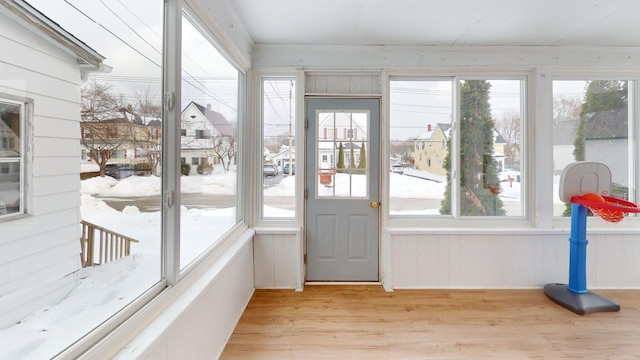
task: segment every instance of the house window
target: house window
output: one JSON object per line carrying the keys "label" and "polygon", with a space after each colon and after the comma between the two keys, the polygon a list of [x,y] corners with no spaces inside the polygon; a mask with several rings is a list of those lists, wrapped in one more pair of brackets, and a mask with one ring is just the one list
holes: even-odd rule
{"label": "house window", "polygon": [[[405,164],[416,159],[413,177],[391,177],[389,186],[390,198],[389,212],[392,218],[408,215],[462,217],[496,216],[523,217],[525,207],[524,196],[525,186],[524,177],[518,176],[518,181],[506,182],[506,172],[499,170],[498,165],[503,161],[511,174],[519,173],[522,168],[521,144],[523,136],[521,128],[524,117],[524,79],[451,79],[435,80],[419,79],[412,80],[391,78],[390,87],[390,158],[402,158]],[[415,150],[424,150],[426,144],[431,150],[427,156],[403,151],[402,145],[419,134]],[[458,104],[459,127],[452,127],[453,103]],[[412,198],[412,208],[406,207],[406,198]],[[414,189],[408,194],[403,190],[408,188]],[[432,158],[444,160],[431,162]]]}
{"label": "house window", "polygon": [[16,214],[20,214],[24,212],[23,206],[24,202],[24,181],[23,177],[25,156],[24,151],[24,136],[25,122],[23,109],[24,104],[6,100],[0,98],[0,137],[2,146],[0,149],[0,218]]}
{"label": "house window", "polygon": [[[295,78],[283,77],[263,77],[261,89],[262,97],[262,112],[263,154],[266,164],[274,163],[287,165],[275,169],[275,176],[271,176],[272,170],[268,172],[260,168],[260,173],[270,176],[263,176],[262,203],[261,219],[293,219],[295,215],[296,199],[294,180],[296,175],[295,168],[296,143],[295,139],[296,87]],[[322,137],[332,139],[335,131],[332,127],[324,127]],[[295,164],[289,169],[289,163]],[[290,176],[294,179],[286,179]]]}
{"label": "house window", "polygon": [[108,135],[109,139],[117,139],[118,137],[118,132],[116,127],[112,127],[108,128]]}
{"label": "house window", "polygon": [[578,161],[590,161],[604,163],[610,170],[612,179],[611,196],[635,202],[636,187],[635,174],[638,170],[633,167],[638,161],[632,140],[635,124],[633,111],[634,105],[630,90],[635,87],[634,82],[622,79],[610,79],[600,80],[583,79],[579,80],[553,80],[553,193],[553,212],[553,216],[570,216],[570,206],[562,203],[558,194],[560,186],[560,177],[563,170],[568,164]]}
{"label": "house window", "polygon": [[181,132],[181,136],[187,136],[187,130],[185,129],[181,129],[180,132]]}
{"label": "house window", "polygon": [[195,131],[195,135],[196,139],[207,139],[211,138],[211,131],[209,130],[203,129],[199,129]]}
{"label": "house window", "polygon": [[91,129],[88,127],[84,126],[82,127],[83,133],[83,138],[87,139],[91,139],[92,137]]}

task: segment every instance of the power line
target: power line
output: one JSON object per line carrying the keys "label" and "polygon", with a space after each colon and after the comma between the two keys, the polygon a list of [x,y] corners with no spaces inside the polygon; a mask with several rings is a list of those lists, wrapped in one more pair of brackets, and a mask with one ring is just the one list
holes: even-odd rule
{"label": "power line", "polygon": [[162,68],[160,64],[156,63],[155,61],[151,59],[131,45],[107,28],[100,23],[99,23],[72,4],[67,0],[62,0],[66,3],[71,7],[77,11],[88,19],[96,24],[113,36],[132,50],[153,64],[160,68]]}

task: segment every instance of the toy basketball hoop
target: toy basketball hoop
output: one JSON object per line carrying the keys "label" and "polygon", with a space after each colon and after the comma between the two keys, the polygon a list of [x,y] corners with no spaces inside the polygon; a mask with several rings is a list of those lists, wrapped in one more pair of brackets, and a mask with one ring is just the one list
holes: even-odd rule
{"label": "toy basketball hoop", "polygon": [[600,202],[586,199],[581,196],[573,196],[571,199],[571,203],[576,203],[584,206],[591,210],[593,214],[609,222],[618,222],[622,220],[626,213],[636,213],[640,212],[640,208],[635,204],[629,201],[608,196],[601,196],[606,202]]}
{"label": "toy basketball hoop", "polygon": [[586,246],[588,242],[586,238],[587,208],[594,214],[609,222],[618,222],[622,220],[626,213],[639,213],[640,209],[637,205],[631,202],[609,196],[611,189],[611,172],[605,164],[593,162],[576,162],[569,165],[563,170],[560,181],[560,199],[564,202],[571,205],[571,234],[569,239],[570,245],[569,280],[568,285],[555,283],[545,285],[544,292],[554,302],[580,315],[596,312],[613,311],[619,311],[620,307],[617,303],[599,295],[588,291],[586,284]]}

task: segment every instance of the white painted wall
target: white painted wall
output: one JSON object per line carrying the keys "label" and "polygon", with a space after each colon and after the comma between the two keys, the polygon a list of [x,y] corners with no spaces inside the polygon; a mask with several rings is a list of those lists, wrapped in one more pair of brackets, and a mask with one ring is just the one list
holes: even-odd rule
{"label": "white painted wall", "polygon": [[293,233],[289,233],[285,230],[261,228],[256,230],[256,235],[254,239],[254,261],[255,283],[255,288],[268,288],[273,289],[278,288],[302,290],[304,281],[304,265],[302,260],[303,252],[302,236],[299,229]]}
{"label": "white painted wall", "polygon": [[[245,234],[238,240],[212,265],[186,288],[182,288],[179,283],[176,296],[160,314],[133,339],[116,354],[114,359],[146,359],[161,360],[184,359],[215,359],[219,357],[240,318],[254,291],[253,244],[252,237]],[[102,358],[95,355],[84,355],[89,359]],[[171,297],[171,293],[164,296]]]}
{"label": "white painted wall", "polygon": [[17,218],[3,219],[0,223],[0,328],[10,325],[36,309],[61,300],[77,283],[76,272],[80,267],[79,225],[80,185],[77,156],[80,152],[79,137],[79,94],[80,72],[76,59],[63,52],[0,13],[0,34],[12,34],[8,37],[0,36],[0,95],[28,103],[27,112],[26,209],[28,214]]}
{"label": "white painted wall", "polygon": [[[542,232],[538,234],[506,234],[500,235],[495,233],[479,234],[395,234],[391,236],[392,265],[391,274],[393,288],[540,288],[548,283],[567,283],[569,267],[569,251],[568,232],[560,232],[552,234]],[[634,260],[640,256],[640,244],[637,240],[637,235],[621,234],[594,234],[588,236],[589,244],[587,248],[587,283],[589,288],[638,288],[640,284],[640,263]]]}

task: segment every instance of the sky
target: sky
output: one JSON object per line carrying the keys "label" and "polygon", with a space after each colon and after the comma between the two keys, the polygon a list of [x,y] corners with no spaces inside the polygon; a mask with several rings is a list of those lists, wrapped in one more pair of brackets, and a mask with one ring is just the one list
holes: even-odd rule
{"label": "sky", "polygon": [[[27,0],[30,4],[56,22],[66,30],[105,57],[104,63],[112,68],[111,73],[93,73],[89,79],[110,84],[113,92],[123,95],[125,99],[131,102],[135,101],[137,93],[149,92],[154,100],[160,103],[162,64],[163,2],[156,0]],[[183,18],[183,96],[182,109],[191,101],[195,101],[202,105],[212,104],[212,109],[221,113],[230,121],[237,121],[238,85],[238,72],[187,19]]]}

